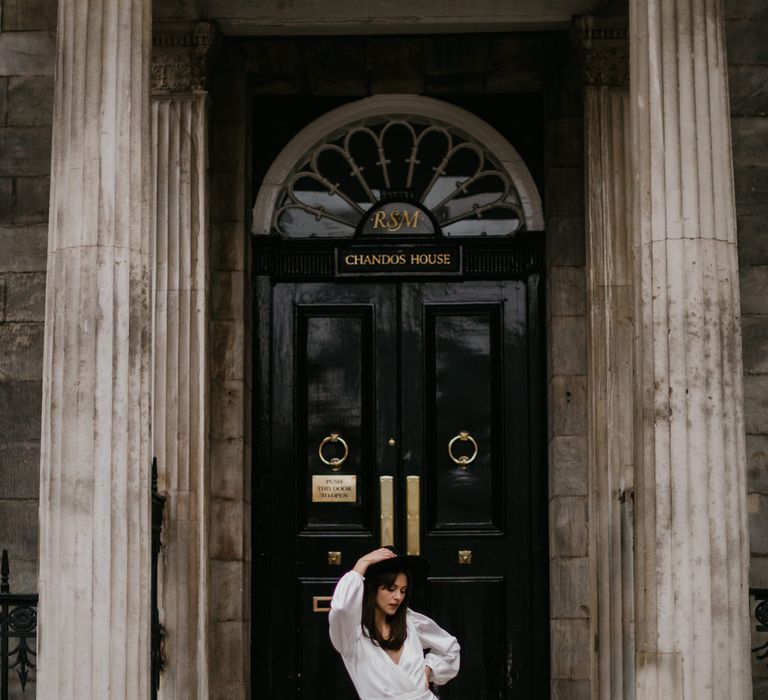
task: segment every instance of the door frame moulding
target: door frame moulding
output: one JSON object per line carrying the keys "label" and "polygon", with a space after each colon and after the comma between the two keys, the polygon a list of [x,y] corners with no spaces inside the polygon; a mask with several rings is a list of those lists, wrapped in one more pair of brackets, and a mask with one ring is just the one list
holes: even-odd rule
{"label": "door frame moulding", "polygon": [[[351,123],[390,114],[422,117],[465,133],[496,156],[518,192],[523,209],[526,230],[513,237],[478,237],[474,240],[454,238],[449,240],[477,248],[496,249],[515,256],[514,248],[530,246],[533,256],[527,264],[547,277],[550,271],[543,252],[545,222],[541,196],[525,162],[502,134],[479,117],[466,110],[444,101],[419,95],[395,94],[363,98],[331,110],[298,131],[271,164],[259,187],[252,210],[251,270],[254,299],[267,295],[271,280],[296,281],[300,278],[331,281],[334,277],[332,251],[341,239],[303,238],[293,240],[274,235],[273,216],[286,181],[324,138],[332,137],[348,128]],[[254,303],[252,332],[254,341],[253,373],[254,385],[253,401],[258,401],[256,386],[268,377],[271,370],[269,340],[272,329],[268,311]],[[312,273],[305,266],[311,248],[330,260],[320,271],[313,256]],[[515,271],[505,267],[506,272],[498,271],[489,278],[518,278],[525,273],[522,268]],[[254,424],[254,443],[269,443],[269,432]],[[250,654],[251,675],[258,666],[258,656],[265,651],[257,644]],[[548,587],[550,599],[563,596],[550,573]],[[547,400],[546,413],[548,423],[552,421],[552,407]],[[552,502],[542,506],[548,511],[551,529]],[[253,551],[258,552],[257,533],[253,532]],[[467,279],[485,277],[483,273],[470,274]],[[253,411],[254,416],[264,409],[255,404]],[[553,638],[549,638],[550,655],[553,649]],[[545,332],[545,342],[550,346],[550,339]],[[542,359],[550,351],[542,349]],[[303,256],[305,263],[296,262]]]}

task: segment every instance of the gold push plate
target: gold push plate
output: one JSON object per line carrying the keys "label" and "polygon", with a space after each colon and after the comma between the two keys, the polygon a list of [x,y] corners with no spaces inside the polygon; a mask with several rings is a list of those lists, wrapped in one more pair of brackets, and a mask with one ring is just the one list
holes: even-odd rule
{"label": "gold push plate", "polygon": [[332,609],[329,604],[332,599],[332,596],[313,596],[313,612],[320,613],[328,612]]}
{"label": "gold push plate", "polygon": [[335,566],[341,565],[342,561],[342,557],[341,552],[337,551],[328,551],[327,555],[327,559],[328,565]]}
{"label": "gold push plate", "polygon": [[458,563],[462,565],[468,565],[472,563],[472,550],[458,550]]}

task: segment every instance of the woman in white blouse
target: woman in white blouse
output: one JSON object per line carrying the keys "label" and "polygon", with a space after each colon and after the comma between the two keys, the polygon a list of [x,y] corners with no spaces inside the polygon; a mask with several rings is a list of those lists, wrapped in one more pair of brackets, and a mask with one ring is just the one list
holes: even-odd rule
{"label": "woman in white blouse", "polygon": [[339,580],[332,599],[329,620],[331,641],[342,658],[361,700],[435,700],[428,684],[442,685],[455,677],[459,669],[460,651],[458,641],[429,618],[409,609],[407,605],[412,586],[420,584],[426,579],[429,564],[420,557],[398,557],[387,547],[369,553],[358,560],[354,568]]}

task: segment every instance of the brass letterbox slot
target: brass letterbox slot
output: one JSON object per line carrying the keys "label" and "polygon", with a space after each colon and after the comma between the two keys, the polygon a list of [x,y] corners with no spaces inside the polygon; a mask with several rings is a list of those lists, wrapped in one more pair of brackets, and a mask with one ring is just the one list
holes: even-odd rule
{"label": "brass letterbox slot", "polygon": [[313,612],[320,613],[328,612],[332,609],[329,604],[332,599],[332,596],[313,596]]}

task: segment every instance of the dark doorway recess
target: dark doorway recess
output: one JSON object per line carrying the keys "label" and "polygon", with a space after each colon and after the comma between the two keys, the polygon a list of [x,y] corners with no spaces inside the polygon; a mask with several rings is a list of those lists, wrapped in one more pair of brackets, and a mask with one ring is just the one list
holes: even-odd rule
{"label": "dark doorway recess", "polygon": [[[463,268],[445,275],[340,277],[332,262],[334,241],[286,241],[270,237],[254,240],[254,375],[255,381],[253,490],[254,522],[252,694],[275,700],[345,700],[357,697],[328,639],[326,607],[336,581],[360,556],[390,538],[400,551],[417,548],[431,561],[431,580],[412,603],[458,637],[462,647],[462,671],[440,696],[452,700],[528,699],[549,697],[546,418],[544,397],[543,232],[497,241],[454,241],[462,251]],[[326,502],[316,489],[341,483],[340,500]]]}

